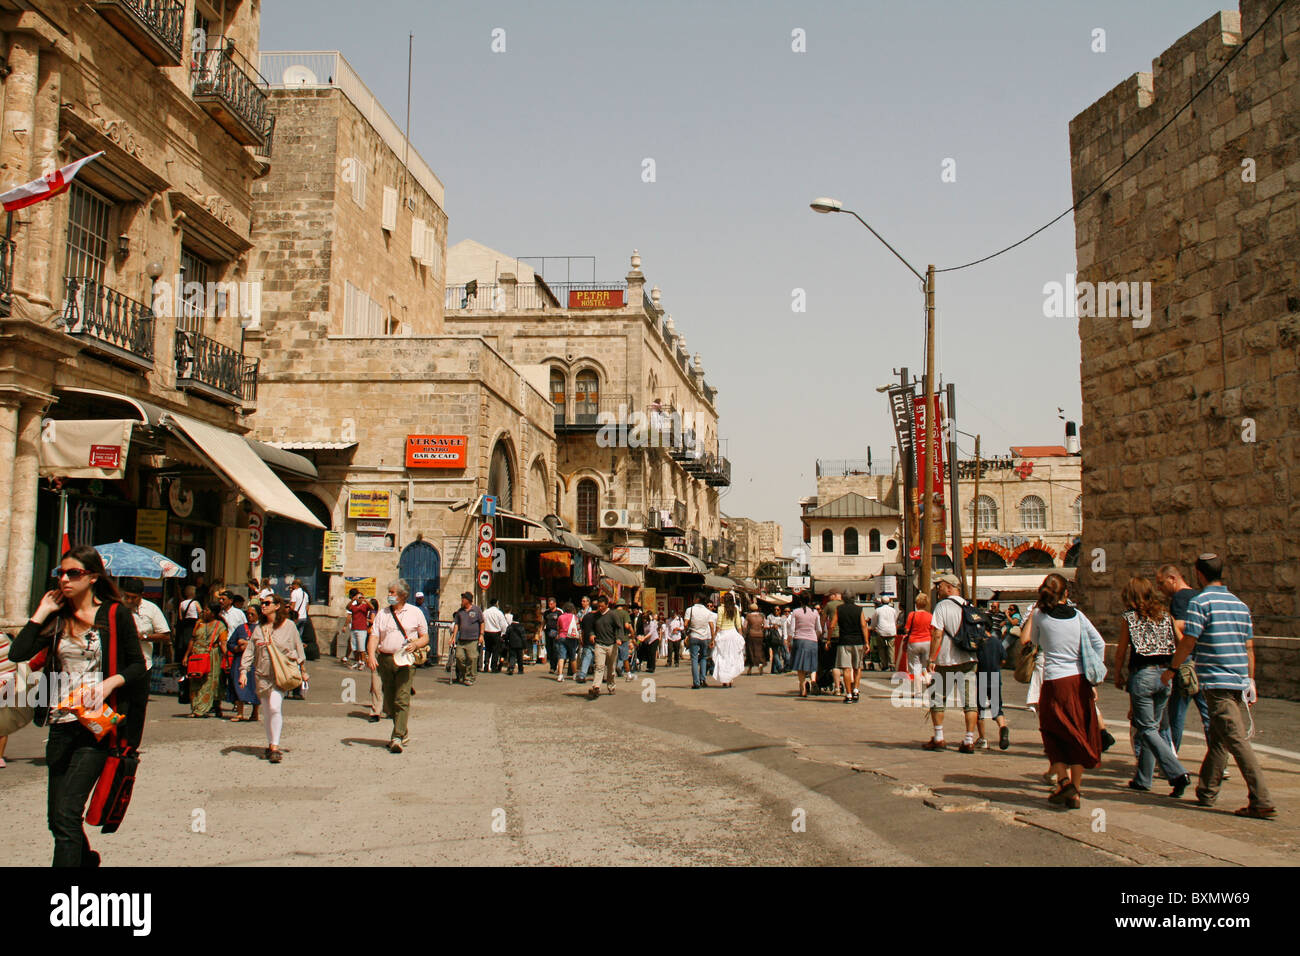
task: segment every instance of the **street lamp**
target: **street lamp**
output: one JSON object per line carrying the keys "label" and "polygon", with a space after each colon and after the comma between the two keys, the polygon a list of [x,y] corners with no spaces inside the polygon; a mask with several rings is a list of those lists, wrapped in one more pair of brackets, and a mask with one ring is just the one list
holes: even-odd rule
{"label": "street lamp", "polygon": [[928,595],[933,557],[934,495],[935,432],[936,428],[933,411],[938,407],[932,396],[932,385],[934,378],[934,265],[929,265],[924,276],[915,268],[857,213],[844,207],[841,201],[828,197],[819,197],[810,202],[810,208],[819,213],[847,213],[853,216],[900,260],[923,284],[925,300],[925,371],[923,379],[923,393],[926,412],[925,473],[923,477],[921,547],[920,592]]}

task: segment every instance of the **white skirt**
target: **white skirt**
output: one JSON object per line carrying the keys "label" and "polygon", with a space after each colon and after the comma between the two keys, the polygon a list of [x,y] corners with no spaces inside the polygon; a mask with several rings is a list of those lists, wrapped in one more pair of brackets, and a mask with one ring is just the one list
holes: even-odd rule
{"label": "white skirt", "polygon": [[723,683],[730,683],[744,671],[744,639],[739,632],[733,629],[717,631],[713,655],[714,669],[714,678]]}

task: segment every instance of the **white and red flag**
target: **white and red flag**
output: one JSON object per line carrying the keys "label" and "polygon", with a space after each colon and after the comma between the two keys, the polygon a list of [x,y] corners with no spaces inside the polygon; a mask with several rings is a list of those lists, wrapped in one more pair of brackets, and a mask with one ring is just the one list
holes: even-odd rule
{"label": "white and red flag", "polygon": [[11,212],[51,198],[67,191],[80,169],[88,163],[103,155],[102,150],[49,173],[42,177],[7,191],[0,195],[4,211]]}

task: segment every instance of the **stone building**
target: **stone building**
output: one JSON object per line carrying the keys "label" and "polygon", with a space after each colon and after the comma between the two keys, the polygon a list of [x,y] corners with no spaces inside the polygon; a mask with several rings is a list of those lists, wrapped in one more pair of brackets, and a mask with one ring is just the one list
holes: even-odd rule
{"label": "stone building", "polygon": [[526,553],[559,546],[540,520],[551,510],[552,477],[556,469],[553,416],[542,369],[521,369],[481,336],[447,333],[443,314],[447,220],[442,184],[340,53],[265,52],[260,65],[272,81],[271,108],[284,158],[254,190],[256,266],[263,277],[264,301],[260,325],[247,331],[248,347],[261,357],[261,404],[251,423],[260,440],[310,459],[311,469],[297,476],[291,486],[341,545],[338,555],[326,555],[323,537],[275,520],[268,525],[261,573],[278,581],[301,576],[311,592],[339,609],[352,585],[369,593],[401,575],[447,618],[460,592],[475,589],[480,495],[495,495],[497,550],[488,595],[513,604],[529,593]]}
{"label": "stone building", "polygon": [[780,561],[783,549],[782,527],[778,521],[757,521],[744,517],[723,516],[727,522],[730,539],[735,542],[735,560],[730,564],[729,573],[734,578],[755,581],[761,576],[771,580],[782,578]]}
{"label": "stone building", "polygon": [[298,459],[247,443],[245,417],[258,403],[258,362],[242,352],[243,326],[255,320],[259,302],[250,255],[251,186],[268,172],[273,133],[264,83],[254,67],[260,14],[257,3],[7,2],[0,2],[4,66],[0,88],[0,176],[6,190],[102,150],[102,155],[82,168],[67,192],[13,213],[0,258],[0,426],[8,446],[0,452],[0,575],[4,582],[2,619],[6,627],[25,618],[58,557],[61,495],[66,499],[69,536],[74,543],[135,542],[164,553],[191,572],[242,583],[249,568],[249,515],[275,513],[310,524],[316,522],[262,459],[281,470]]}
{"label": "stone building", "polygon": [[[1083,475],[1085,514],[1079,596],[1104,629],[1117,623],[1121,587],[1128,576],[1172,561],[1188,570],[1199,552],[1216,551],[1227,559],[1226,583],[1251,606],[1257,634],[1300,636],[1300,507],[1295,490],[1300,474],[1300,291],[1300,8],[1289,2],[1242,48],[1275,6],[1274,0],[1241,0],[1240,11],[1218,12],[1154,59],[1151,72],[1131,75],[1069,124],[1074,195],[1079,199],[1122,163],[1127,165],[1075,211],[1078,284],[1085,289],[1104,283],[1150,283],[1148,318],[1080,317],[1082,402],[1089,433]],[[1145,150],[1133,153],[1232,57],[1223,74]],[[1112,284],[1105,298],[1120,298]]]}
{"label": "stone building", "polygon": [[699,586],[725,587],[733,583],[721,574],[735,559],[735,544],[725,534],[718,493],[732,481],[725,441],[719,439],[715,389],[706,381],[701,354],[691,355],[671,316],[661,308],[658,288],[647,291],[639,255],[634,252],[625,280],[576,282],[549,280],[526,263],[467,239],[448,250],[447,330],[483,338],[513,363],[545,367],[557,445],[556,466],[550,482],[551,510],[569,528],[618,561],[628,561],[629,582],[641,583],[677,601]]}

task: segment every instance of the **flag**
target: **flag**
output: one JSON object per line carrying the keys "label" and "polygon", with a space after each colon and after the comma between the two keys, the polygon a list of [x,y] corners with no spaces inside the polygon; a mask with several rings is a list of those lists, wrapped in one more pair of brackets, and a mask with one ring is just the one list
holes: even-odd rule
{"label": "flag", "polygon": [[0,194],[0,201],[5,211],[12,212],[56,196],[68,190],[72,181],[83,166],[103,155],[103,151],[99,151],[45,175],[40,178]]}
{"label": "flag", "polygon": [[61,496],[60,526],[61,538],[61,549],[60,554],[66,554],[71,548],[71,543],[68,531],[69,527],[68,521],[67,498],[66,491]]}

